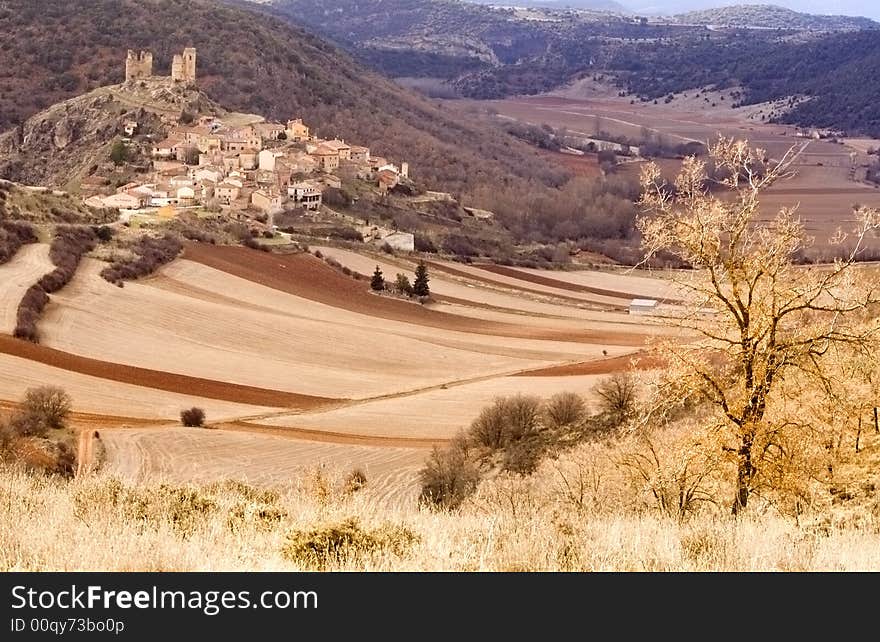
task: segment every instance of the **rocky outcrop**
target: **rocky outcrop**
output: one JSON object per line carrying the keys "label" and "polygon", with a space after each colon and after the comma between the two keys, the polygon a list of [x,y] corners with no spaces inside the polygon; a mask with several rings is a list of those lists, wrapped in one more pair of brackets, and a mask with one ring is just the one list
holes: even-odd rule
{"label": "rocky outcrop", "polygon": [[164,131],[163,122],[175,119],[184,111],[194,114],[211,112],[222,113],[219,107],[196,89],[175,85],[168,80],[131,81],[120,85],[99,88],[89,93],[57,104],[27,120],[24,124],[0,136],[0,177],[26,184],[54,187],[66,185],[74,179],[87,175],[94,167],[108,162],[111,144],[124,134],[125,123],[131,120],[138,121],[141,131],[154,131],[161,136]]}

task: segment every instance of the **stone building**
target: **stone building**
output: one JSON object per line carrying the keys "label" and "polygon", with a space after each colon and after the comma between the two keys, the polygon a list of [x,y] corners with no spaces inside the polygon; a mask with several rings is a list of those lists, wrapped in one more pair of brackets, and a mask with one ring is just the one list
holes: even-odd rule
{"label": "stone building", "polygon": [[150,78],[153,74],[153,57],[151,52],[147,51],[142,51],[138,53],[133,50],[128,50],[125,65],[125,77],[126,81],[135,79]]}
{"label": "stone building", "polygon": [[182,54],[178,54],[174,55],[172,63],[172,80],[180,82],[196,82],[196,48],[185,48]]}

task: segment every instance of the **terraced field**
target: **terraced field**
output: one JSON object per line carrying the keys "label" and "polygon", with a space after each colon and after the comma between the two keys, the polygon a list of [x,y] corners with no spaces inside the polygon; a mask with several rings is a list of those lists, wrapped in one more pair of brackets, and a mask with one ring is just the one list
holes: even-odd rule
{"label": "terraced field", "polygon": [[[588,396],[600,376],[621,369],[655,337],[667,331],[657,319],[630,316],[624,311],[632,296],[668,296],[669,282],[651,275],[541,271],[429,262],[434,301],[424,304],[371,292],[366,280],[356,280],[309,254],[270,254],[241,248],[189,244],[183,257],[149,278],[116,287],[99,278],[101,263],[87,258],[70,284],[54,295],[40,323],[41,346],[0,336],[0,403],[10,404],[31,386],[49,382],[67,388],[75,402],[75,423],[87,431],[99,427],[106,452],[105,471],[130,478],[208,479],[235,474],[259,484],[285,482],[305,466],[364,467],[382,499],[395,502],[413,492],[417,469],[433,445],[447,441],[496,396],[524,393],[546,396],[569,389]],[[369,274],[378,263],[391,281],[398,271],[413,275],[415,259],[322,247],[322,252],[356,271]],[[33,247],[2,268],[17,278],[5,281],[4,305],[13,309],[28,283],[43,273],[45,248]],[[193,406],[205,408],[210,423],[222,431],[175,428],[180,410]]]}

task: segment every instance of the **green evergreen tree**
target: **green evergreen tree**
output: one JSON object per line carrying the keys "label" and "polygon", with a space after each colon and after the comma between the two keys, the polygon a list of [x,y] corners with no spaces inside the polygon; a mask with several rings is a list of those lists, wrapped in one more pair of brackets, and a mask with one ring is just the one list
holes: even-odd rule
{"label": "green evergreen tree", "polygon": [[422,297],[426,297],[430,295],[428,270],[424,262],[420,262],[415,271],[415,279],[413,283],[413,291],[416,296]]}
{"label": "green evergreen tree", "polygon": [[377,291],[383,291],[385,288],[385,283],[382,272],[378,265],[377,265],[372,277],[371,282],[371,286],[372,290]]}
{"label": "green evergreen tree", "polygon": [[399,292],[408,296],[412,297],[414,293],[413,287],[408,278],[405,274],[398,273],[396,277],[396,287]]}
{"label": "green evergreen tree", "polygon": [[111,149],[110,156],[111,161],[118,166],[122,165],[128,160],[129,152],[127,145],[121,140],[117,140],[113,145]]}

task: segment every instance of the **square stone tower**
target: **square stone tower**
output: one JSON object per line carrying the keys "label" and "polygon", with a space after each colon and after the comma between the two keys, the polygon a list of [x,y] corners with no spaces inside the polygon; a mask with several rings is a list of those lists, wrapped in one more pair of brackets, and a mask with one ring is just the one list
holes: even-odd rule
{"label": "square stone tower", "polygon": [[172,80],[182,82],[195,82],[196,78],[196,48],[185,48],[182,54],[174,55],[172,63]]}
{"label": "square stone tower", "polygon": [[142,51],[138,53],[132,50],[128,50],[126,59],[125,70],[125,77],[126,81],[134,79],[147,78],[153,76],[153,57],[151,52],[147,51]]}

